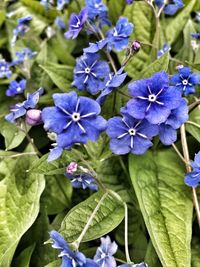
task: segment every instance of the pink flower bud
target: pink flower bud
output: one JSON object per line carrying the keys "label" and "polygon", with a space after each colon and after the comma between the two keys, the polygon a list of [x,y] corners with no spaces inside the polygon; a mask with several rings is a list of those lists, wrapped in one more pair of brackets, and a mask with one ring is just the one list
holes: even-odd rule
{"label": "pink flower bud", "polygon": [[68,174],[72,174],[77,171],[78,164],[74,162],[71,162],[66,168],[66,173]]}
{"label": "pink flower bud", "polygon": [[41,117],[41,110],[35,109],[31,109],[27,111],[26,116],[26,123],[29,125],[34,126],[40,124],[42,122]]}

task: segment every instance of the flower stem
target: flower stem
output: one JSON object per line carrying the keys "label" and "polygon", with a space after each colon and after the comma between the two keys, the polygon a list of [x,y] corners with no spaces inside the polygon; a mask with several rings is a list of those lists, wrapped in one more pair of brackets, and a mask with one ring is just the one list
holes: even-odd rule
{"label": "flower stem", "polygon": [[13,158],[23,156],[28,156],[37,155],[37,153],[35,152],[25,152],[23,153],[18,153],[11,155],[0,155],[0,158]]}
{"label": "flower stem", "polygon": [[172,146],[177,154],[180,158],[185,164],[188,164],[185,159],[180,152],[174,143],[172,143]]}
{"label": "flower stem", "polygon": [[106,192],[102,197],[95,208],[87,222],[83,230],[78,238],[75,242],[77,248],[78,248],[80,244],[83,239],[83,238],[88,230],[92,222],[95,217],[95,216],[98,211],[104,200],[107,196],[110,193]]}
{"label": "flower stem", "polygon": [[[189,154],[188,146],[186,136],[185,126],[184,123],[181,127],[180,132],[181,130],[181,138],[183,153],[186,163],[187,161],[186,167],[187,173],[191,172],[192,170],[191,166],[189,164],[190,161]],[[193,203],[196,211],[198,223],[200,228],[200,207],[198,201],[197,195],[195,187],[192,187]]]}
{"label": "flower stem", "polygon": [[198,105],[200,104],[200,99],[198,100],[197,100],[188,106],[189,110],[190,111]]}
{"label": "flower stem", "polygon": [[132,263],[130,258],[128,244],[128,208],[126,203],[124,201],[125,215],[125,234],[124,232],[125,238],[125,251],[127,263]]}
{"label": "flower stem", "polygon": [[198,128],[200,128],[200,124],[198,124],[194,122],[190,121],[187,121],[186,123],[194,126]]}

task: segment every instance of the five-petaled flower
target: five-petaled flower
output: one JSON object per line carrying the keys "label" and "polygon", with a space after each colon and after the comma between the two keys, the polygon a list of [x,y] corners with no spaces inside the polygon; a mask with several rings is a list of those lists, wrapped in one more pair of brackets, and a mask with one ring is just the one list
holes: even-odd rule
{"label": "five-petaled flower", "polygon": [[93,177],[90,173],[82,172],[77,172],[74,174],[70,174],[66,172],[65,175],[68,179],[69,178],[74,189],[75,188],[80,188],[84,189],[88,188],[92,190],[97,190],[98,188],[97,184],[95,183],[95,179]]}
{"label": "five-petaled flower", "polygon": [[155,4],[160,8],[162,8],[164,5],[164,9],[163,10],[166,15],[174,15],[178,10],[179,9],[183,7],[184,5],[182,1],[183,0],[172,0],[168,2],[170,3],[166,5],[166,1],[164,0],[155,0]]}
{"label": "five-petaled flower", "polygon": [[25,88],[26,88],[26,81],[27,80],[23,79],[22,80],[18,82],[18,81],[15,80],[11,81],[11,82],[7,90],[6,91],[6,95],[9,96],[14,96],[14,95],[23,93]]}
{"label": "five-petaled flower", "polygon": [[106,238],[101,238],[101,244],[99,248],[98,246],[96,253],[94,257],[94,261],[98,264],[99,267],[116,267],[116,261],[114,257],[113,256],[117,251],[118,246],[117,245],[115,241],[111,242],[111,240],[109,236],[104,237]]}
{"label": "five-petaled flower", "polygon": [[11,44],[14,45],[19,35],[24,36],[25,33],[28,29],[30,22],[32,19],[33,18],[29,15],[18,19],[18,24],[14,30],[13,31],[13,37],[11,41]]}
{"label": "five-petaled flower", "polygon": [[[75,143],[81,143],[86,144],[89,140],[96,141],[99,137],[100,133],[104,131],[107,127],[107,123],[105,119],[99,115],[101,108],[97,102],[87,97],[78,97],[76,92],[74,91],[68,93],[58,93],[53,95],[55,107],[47,107],[43,109],[42,114],[42,118],[44,122],[44,128],[49,131],[57,133],[56,144],[56,151],[51,149],[51,153],[50,160],[53,156],[53,152],[60,152],[55,156],[59,157],[62,153],[62,149],[68,149],[72,147]],[[57,150],[60,149],[60,151]]]}
{"label": "five-petaled flower", "polygon": [[84,254],[78,251],[75,251],[71,250],[68,244],[62,236],[61,234],[54,230],[52,230],[49,234],[51,238],[53,244],[52,245],[53,248],[60,250],[60,254],[58,256],[62,258],[62,265],[60,266],[73,267],[99,267],[93,260],[86,258]]}
{"label": "five-petaled flower", "polygon": [[75,68],[74,71],[74,80],[72,84],[74,86],[78,88],[76,89],[82,90],[86,90],[90,92],[91,94],[95,94],[99,92],[103,84],[102,79],[103,81],[108,74],[110,70],[109,71],[109,66],[107,62],[105,61],[100,61],[100,58],[98,54],[87,53],[77,59],[77,63]]}
{"label": "five-petaled flower", "polygon": [[192,73],[191,69],[187,67],[183,67],[183,68],[178,69],[178,73],[173,75],[171,78],[171,83],[174,85],[186,96],[190,94],[194,94],[195,93],[195,89],[194,86],[200,84],[200,75],[196,73]]}
{"label": "five-petaled flower", "polygon": [[19,103],[11,107],[10,111],[12,112],[5,116],[5,119],[10,122],[15,123],[15,120],[25,115],[27,111],[27,110],[35,108],[39,100],[40,95],[43,93],[43,88],[39,88],[38,90],[33,93],[30,94],[29,92],[27,95],[27,100],[21,103]]}
{"label": "five-petaled flower", "polygon": [[133,30],[133,24],[128,22],[128,19],[125,17],[120,17],[115,27],[107,32],[106,36],[108,41],[108,49],[111,50],[113,46],[116,51],[120,51],[128,46],[128,39],[131,34]]}
{"label": "five-petaled flower", "polygon": [[171,110],[176,108],[180,105],[181,99],[181,92],[175,87],[169,87],[169,81],[167,73],[160,71],[149,78],[135,81],[129,84],[128,88],[130,93],[133,97],[127,104],[128,111],[134,118],[138,119],[142,119],[146,118],[149,122],[153,124],[157,124],[165,122],[170,114]]}
{"label": "five-petaled flower", "polygon": [[10,64],[3,59],[1,59],[0,62],[0,78],[4,78],[5,77],[10,78],[12,75],[12,71],[10,69],[11,64]]}
{"label": "five-petaled flower", "polygon": [[198,187],[196,186],[200,185],[200,152],[199,152],[195,155],[194,162],[191,163],[192,168],[193,168],[192,172],[187,173],[185,176],[185,183],[189,186],[194,187]]}
{"label": "five-petaled flower", "polygon": [[154,144],[151,141],[152,137],[158,135],[158,126],[150,124],[146,119],[140,120],[136,119],[129,115],[126,108],[122,108],[121,111],[124,117],[114,117],[108,120],[108,127],[106,132],[111,139],[110,142],[110,147],[111,151],[115,154],[124,154],[131,153],[139,155],[145,153],[149,147],[150,147]]}
{"label": "five-petaled flower", "polygon": [[86,21],[88,16],[87,9],[88,8],[83,8],[80,12],[79,14],[72,13],[70,17],[68,25],[69,25],[69,30],[65,33],[65,37],[68,39],[70,38],[75,39],[78,35],[82,29]]}

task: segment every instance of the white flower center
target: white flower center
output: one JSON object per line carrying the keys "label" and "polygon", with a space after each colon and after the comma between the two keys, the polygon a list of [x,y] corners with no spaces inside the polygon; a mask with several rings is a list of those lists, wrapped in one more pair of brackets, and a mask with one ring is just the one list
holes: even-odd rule
{"label": "white flower center", "polygon": [[96,3],[94,6],[95,8],[99,8],[99,4]]}
{"label": "white flower center", "polygon": [[19,87],[15,90],[18,92],[22,91],[21,90],[21,88]]}
{"label": "white flower center", "polygon": [[85,73],[88,74],[90,73],[91,69],[88,67],[85,68]]}
{"label": "white flower center", "polygon": [[185,87],[188,83],[188,80],[186,79],[185,78],[182,82],[182,83]]}
{"label": "white flower center", "polygon": [[74,122],[78,122],[80,119],[80,113],[74,112],[72,115],[72,119]]}
{"label": "white flower center", "polygon": [[148,96],[148,100],[151,102],[155,102],[157,97],[155,96],[157,95],[151,94]]}
{"label": "white flower center", "polygon": [[1,67],[1,71],[3,71],[7,69],[5,68],[7,67],[3,66]]}
{"label": "white flower center", "polygon": [[130,136],[135,136],[136,134],[136,130],[134,128],[130,128],[128,131]]}

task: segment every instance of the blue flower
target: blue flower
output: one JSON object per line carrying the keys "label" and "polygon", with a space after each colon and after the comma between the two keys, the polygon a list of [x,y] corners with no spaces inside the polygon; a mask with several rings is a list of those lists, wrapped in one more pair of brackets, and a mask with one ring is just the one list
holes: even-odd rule
{"label": "blue flower", "polygon": [[94,19],[98,16],[105,15],[105,12],[106,14],[108,10],[107,8],[102,2],[102,0],[86,0],[86,6],[88,10],[88,16],[90,19]]}
{"label": "blue flower", "polygon": [[161,142],[165,145],[170,145],[175,142],[177,138],[177,134],[176,129],[180,128],[180,126],[188,120],[188,108],[186,99],[182,99],[182,100],[179,107],[171,111],[171,112],[165,123],[160,124],[159,127],[159,133]]}
{"label": "blue flower", "polygon": [[61,17],[56,17],[55,21],[53,22],[62,30],[64,30],[66,28],[65,23]]}
{"label": "blue flower", "polygon": [[14,80],[12,81],[11,82],[6,92],[6,95],[9,96],[14,96],[14,95],[23,93],[23,92],[26,87],[26,81],[27,80],[23,79],[22,80],[18,82]]}
{"label": "blue flower", "polygon": [[198,152],[195,156],[194,161],[195,162],[191,163],[192,168],[193,168],[192,172],[186,174],[185,177],[185,181],[186,185],[193,187],[198,187],[196,186],[200,185],[200,152]]}
{"label": "blue flower", "polygon": [[159,58],[163,55],[171,50],[171,46],[166,44],[166,42],[163,46],[163,48],[158,51],[157,54],[157,58]]}
{"label": "blue flower", "polygon": [[106,132],[111,139],[110,142],[110,148],[113,153],[120,155],[130,153],[139,155],[145,153],[149,147],[150,147],[154,144],[151,141],[152,137],[158,135],[158,126],[150,124],[147,120],[138,120],[129,115],[126,108],[122,108],[121,111],[124,117],[114,117],[108,120],[108,127]]}
{"label": "blue flower", "polygon": [[5,77],[10,78],[12,75],[12,71],[10,70],[10,66],[12,66],[3,59],[1,59],[0,62],[0,78],[4,78]]}
{"label": "blue flower", "polygon": [[195,39],[200,40],[200,33],[192,33],[191,36]]}
{"label": "blue flower", "polygon": [[57,8],[58,10],[62,10],[63,9],[65,5],[69,3],[69,0],[57,0]]}
{"label": "blue flower", "polygon": [[117,245],[115,242],[111,242],[111,240],[109,236],[106,236],[106,238],[101,238],[101,246],[98,248],[97,249],[96,253],[94,257],[94,261],[100,266],[98,267],[116,267],[116,262],[114,257],[113,256],[117,251],[118,246]]}
{"label": "blue flower", "polygon": [[102,92],[96,100],[99,104],[103,104],[103,103],[105,100],[107,95],[111,93],[114,89],[120,86],[124,81],[127,75],[127,73],[122,73],[124,68],[121,68],[116,74],[110,73],[108,77],[106,78],[104,83],[105,85],[104,87],[103,85],[103,90]]}
{"label": "blue flower", "polygon": [[126,47],[127,47],[128,43],[128,39],[131,34],[133,30],[133,24],[128,22],[128,19],[125,17],[120,17],[117,23],[115,28],[112,29],[107,32],[106,36],[108,40],[108,49],[111,50],[113,46],[116,51],[120,51]]}
{"label": "blue flower", "polygon": [[28,29],[28,25],[29,27],[30,22],[32,19],[33,18],[29,15],[30,16],[26,16],[22,18],[19,18],[18,20],[18,24],[14,30],[13,31],[13,37],[11,42],[13,46],[14,45],[19,35],[24,36],[25,33]]}
{"label": "blue flower", "polygon": [[200,83],[200,75],[195,73],[192,73],[190,68],[184,67],[179,69],[178,68],[178,73],[173,75],[171,79],[171,83],[174,85],[186,96],[190,94],[194,94],[195,92],[194,84],[195,85],[199,85]]}
{"label": "blue flower", "polygon": [[[184,5],[182,1],[183,0],[172,0],[171,2],[164,7],[164,13],[168,15],[174,15],[178,10],[179,9],[183,7]],[[163,0],[155,0],[155,4],[160,8],[164,5],[165,5],[165,1]]]}
{"label": "blue flower", "polygon": [[73,187],[76,188],[80,188],[84,189],[88,188],[92,190],[97,190],[98,188],[97,184],[95,183],[95,179],[88,173],[83,173],[84,172],[80,173],[72,174],[65,173],[65,176],[70,179]]}
{"label": "blue flower", "polygon": [[11,64],[13,65],[17,65],[20,64],[24,62],[24,60],[28,59],[32,59],[37,53],[38,52],[33,52],[32,50],[28,48],[25,48],[20,51],[16,52],[16,60],[15,58]]}
{"label": "blue flower", "polygon": [[11,113],[5,116],[5,119],[10,122],[14,123],[16,119],[17,119],[25,115],[28,109],[32,109],[35,108],[39,100],[39,96],[43,93],[43,89],[41,88],[40,87],[37,91],[31,94],[29,92],[27,95],[27,100],[24,101],[24,102],[16,104],[15,106],[11,107]]}
{"label": "blue flower", "polygon": [[129,5],[133,3],[133,0],[126,0],[126,3]]}
{"label": "blue flower", "polygon": [[146,118],[150,123],[155,124],[159,124],[165,122],[171,112],[171,110],[176,108],[180,105],[181,99],[181,92],[175,87],[169,87],[169,81],[168,76],[166,72],[160,71],[149,78],[135,81],[129,84],[128,88],[130,93],[134,98],[130,100],[127,104],[128,111],[134,118],[138,119],[142,119]]}
{"label": "blue flower", "polygon": [[74,82],[71,84],[76,87],[77,87],[78,90],[86,90],[92,94],[95,94],[99,92],[101,88],[102,84],[102,79],[106,79],[105,78],[108,74],[110,72],[108,63],[104,61],[100,61],[100,58],[98,54],[86,53],[88,54],[85,54],[79,58],[77,60],[76,66],[74,70]]}
{"label": "blue flower", "polygon": [[89,98],[83,96],[79,97],[77,96],[76,92],[73,91],[69,93],[58,94],[54,94],[53,96],[55,107],[48,107],[43,109],[42,114],[42,118],[44,122],[44,128],[51,132],[55,132],[57,135],[55,148],[51,151],[50,155],[50,159],[54,158],[55,160],[54,153],[59,157],[62,152],[62,149],[68,149],[72,147],[75,143],[81,143],[86,144],[89,140],[96,141],[99,137],[100,133],[106,129],[107,125],[106,121],[102,116],[98,116],[101,110],[99,104],[95,101]]}
{"label": "blue flower", "polygon": [[84,50],[84,53],[96,53],[100,50],[104,48],[108,42],[108,40],[107,39],[103,39],[99,41],[98,41],[95,43],[89,43],[89,47],[87,48],[82,49]]}
{"label": "blue flower", "polygon": [[72,13],[70,17],[68,25],[69,25],[69,30],[65,33],[65,37],[68,39],[70,38],[75,39],[78,35],[80,31],[81,31],[83,27],[85,22],[86,22],[88,16],[87,9],[88,8],[83,8],[80,12],[79,14]]}
{"label": "blue flower", "polygon": [[72,251],[69,246],[68,244],[62,236],[57,231],[53,230],[54,231],[49,232],[49,234],[53,242],[52,247],[56,249],[59,249],[60,251],[59,257],[62,257],[62,267],[71,267],[75,266],[88,267],[98,267],[98,266],[93,260],[89,259],[86,258],[84,254],[78,251]]}

